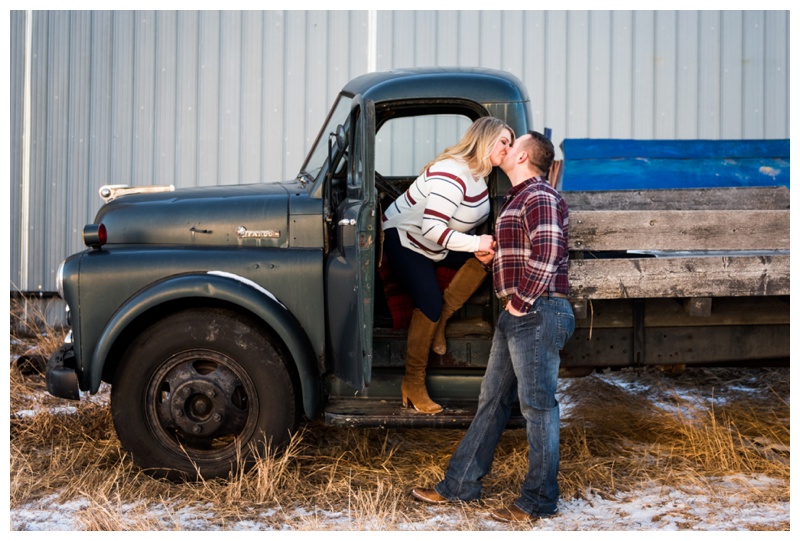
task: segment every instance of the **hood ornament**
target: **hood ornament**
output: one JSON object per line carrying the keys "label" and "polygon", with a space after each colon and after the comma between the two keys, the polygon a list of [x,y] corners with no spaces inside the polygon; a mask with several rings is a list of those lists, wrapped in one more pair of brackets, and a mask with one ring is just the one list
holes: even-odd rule
{"label": "hood ornament", "polygon": [[154,193],[171,191],[175,191],[174,185],[135,186],[131,186],[123,184],[118,184],[114,185],[104,185],[99,190],[99,194],[105,203],[122,196],[143,193]]}

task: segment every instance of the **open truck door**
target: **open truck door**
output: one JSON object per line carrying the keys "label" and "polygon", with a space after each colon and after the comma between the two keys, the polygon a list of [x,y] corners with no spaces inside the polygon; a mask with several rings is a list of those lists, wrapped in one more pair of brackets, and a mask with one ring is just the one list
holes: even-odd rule
{"label": "open truck door", "polygon": [[380,230],[374,184],[374,162],[375,112],[373,103],[357,96],[353,101],[351,111],[345,126],[332,135],[332,145],[337,145],[342,158],[337,169],[342,183],[338,190],[341,194],[340,201],[332,201],[334,242],[326,260],[326,291],[327,317],[334,374],[357,389],[363,389],[371,380],[372,354],[375,246]]}

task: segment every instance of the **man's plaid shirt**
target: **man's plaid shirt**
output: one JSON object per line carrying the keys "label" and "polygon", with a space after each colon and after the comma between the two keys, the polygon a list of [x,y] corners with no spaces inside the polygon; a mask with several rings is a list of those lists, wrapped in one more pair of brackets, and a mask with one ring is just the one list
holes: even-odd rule
{"label": "man's plaid shirt", "polygon": [[538,296],[546,291],[569,294],[568,269],[568,241],[569,209],[563,198],[542,177],[533,177],[512,187],[505,197],[504,203],[496,222],[495,235],[497,246],[493,266],[494,289],[498,298],[509,297],[509,301],[516,310],[527,313]]}

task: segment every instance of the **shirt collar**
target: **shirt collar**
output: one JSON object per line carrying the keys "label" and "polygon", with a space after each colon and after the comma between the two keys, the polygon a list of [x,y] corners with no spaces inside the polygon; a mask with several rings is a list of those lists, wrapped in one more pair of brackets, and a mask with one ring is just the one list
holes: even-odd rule
{"label": "shirt collar", "polygon": [[540,183],[546,183],[547,181],[544,177],[540,177],[534,176],[512,187],[507,193],[506,199],[510,199],[529,186],[533,184]]}

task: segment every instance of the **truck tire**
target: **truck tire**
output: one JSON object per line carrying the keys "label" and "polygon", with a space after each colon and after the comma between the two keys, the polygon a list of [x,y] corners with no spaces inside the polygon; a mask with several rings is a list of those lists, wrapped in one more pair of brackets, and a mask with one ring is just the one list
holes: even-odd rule
{"label": "truck tire", "polygon": [[214,309],[194,309],[175,313],[151,325],[135,339],[123,355],[112,384],[111,409],[115,428],[123,448],[131,454],[135,463],[152,476],[179,481],[226,477],[230,473],[249,469],[257,458],[271,443],[273,450],[284,446],[297,426],[298,416],[293,383],[279,348],[274,347],[267,335],[257,329],[244,318],[229,311]]}

